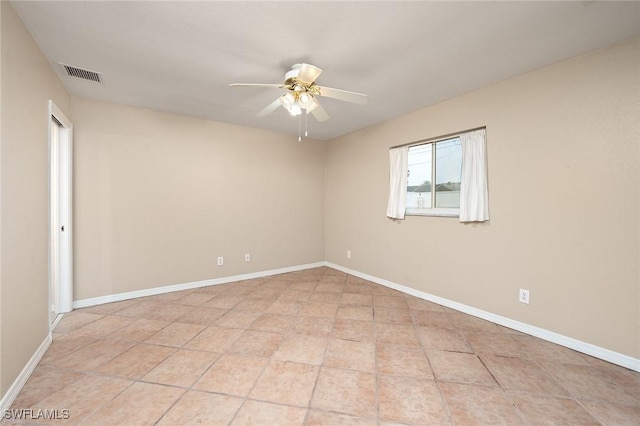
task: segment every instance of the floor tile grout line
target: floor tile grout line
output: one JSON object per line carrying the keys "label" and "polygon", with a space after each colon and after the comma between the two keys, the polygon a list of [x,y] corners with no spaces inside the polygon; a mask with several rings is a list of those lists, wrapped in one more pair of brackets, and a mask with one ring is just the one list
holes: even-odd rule
{"label": "floor tile grout line", "polygon": [[[317,387],[322,371],[323,365],[327,355],[329,349],[330,339],[328,336],[324,339],[326,340],[325,345],[322,361],[318,367],[317,373],[311,393],[309,399],[307,406],[307,412],[306,412],[303,424],[306,424],[309,416],[312,409],[312,402],[314,398]],[[334,315],[332,325],[332,330],[336,320],[338,309],[340,308],[336,308],[336,311]],[[329,335],[332,333],[330,331]],[[346,283],[346,276],[345,281]]]}
{"label": "floor tile grout line", "polygon": [[[449,319],[455,324],[455,330],[461,337],[465,343],[474,352],[472,352],[497,383],[497,387],[504,393],[511,402],[514,407],[518,406],[511,397],[512,391],[502,386],[497,380],[493,373],[485,362],[484,358],[490,356],[512,358],[522,359],[532,363],[543,373],[551,379],[553,383],[559,385],[559,389],[563,389],[567,391],[567,395],[557,395],[553,397],[574,401],[593,418],[597,418],[586,407],[582,402],[589,401],[598,403],[602,403],[618,405],[635,408],[635,405],[627,405],[608,400],[579,398],[571,392],[568,389],[563,383],[564,378],[562,380],[549,370],[542,366],[542,360],[536,355],[535,359],[533,357],[519,339],[516,339],[504,330],[499,328],[499,334],[506,337],[510,341],[514,342],[521,350],[524,356],[514,356],[512,357],[495,353],[480,351],[470,343],[467,333],[476,332],[482,333],[487,331],[481,330],[476,330],[472,328],[461,328],[461,324],[456,321],[451,320],[451,315],[453,312],[445,309],[444,312]],[[308,417],[311,409],[311,404],[320,375],[320,371],[324,366],[331,339],[338,338],[333,335],[333,332],[337,318],[338,311],[341,305],[340,301],[345,293],[346,285],[349,280],[349,275],[344,275],[340,296],[337,300],[337,307],[332,318],[331,328],[328,333],[323,335],[325,342],[323,361],[318,367],[318,374],[314,383],[314,387],[311,393],[305,417],[305,421]],[[388,324],[396,324],[389,318],[385,319],[372,317],[373,330],[374,360],[374,374],[376,377],[376,417],[379,417],[379,407],[378,384],[377,378],[380,374],[378,371],[377,352],[375,352],[378,336],[378,327],[381,322]],[[611,384],[615,385],[616,381],[613,377],[612,373],[607,372],[604,367],[600,368],[588,359],[586,359],[587,365],[560,362],[552,360],[548,361],[552,364],[561,366],[565,365],[570,366],[576,366],[580,368],[587,368],[591,370],[598,371],[603,380]],[[426,357],[434,377],[433,381],[437,384],[442,399],[448,412],[448,406],[445,401],[439,383],[445,383],[445,381],[441,381],[437,379],[431,365],[431,361],[428,355],[427,346],[423,344],[418,335],[418,325],[415,321],[415,317],[412,316],[412,322],[411,324],[414,335],[420,344],[419,346]],[[113,340],[112,336],[115,332],[127,326],[123,326],[103,336],[96,336],[77,334],[79,336],[83,336],[94,340],[84,346],[77,349],[65,355],[65,357],[70,355],[75,352],[94,343],[99,339],[106,340]],[[183,347],[205,330],[209,325],[205,324],[201,324],[204,328],[189,340],[178,347],[174,346],[166,346],[175,349],[170,355],[149,371],[151,371],[159,365],[160,365],[179,350],[191,350]],[[174,405],[194,386],[200,379],[211,367],[222,354],[218,354],[216,360],[212,361],[209,365],[193,383],[181,395],[174,403]],[[132,346],[122,352],[115,357],[101,365],[108,363],[119,356],[126,353],[134,348],[135,346],[145,344],[152,345],[143,341],[123,340],[128,343],[132,343]],[[264,373],[266,364],[262,369],[258,378],[254,381],[253,386],[249,393],[244,397],[243,402],[234,415],[234,418],[246,400],[253,400],[249,396]],[[266,313],[267,308],[256,313],[260,315],[255,319],[250,324],[243,328],[238,328],[244,331],[251,330],[251,325],[262,315]],[[372,315],[375,315],[376,308],[375,306],[375,296],[372,292]],[[90,324],[88,323],[71,330],[66,333],[58,333],[63,334],[77,335],[73,331]],[[251,292],[241,294],[242,300],[252,299]],[[291,287],[291,282],[287,287],[279,289],[278,297],[274,300],[279,300],[285,289]],[[114,313],[103,314],[92,314],[95,315],[101,315],[101,318],[119,316]],[[391,306],[379,305],[377,309],[399,309],[395,306]],[[145,315],[143,312],[142,316],[136,317],[125,317],[134,319],[132,323],[144,319]],[[282,335],[297,334],[294,330],[288,330],[285,332],[276,332]],[[533,393],[529,390],[514,391],[533,395],[541,395],[542,393]],[[317,275],[314,280],[309,280],[316,283],[316,288],[322,278]],[[109,375],[109,377],[131,381],[133,381],[129,378]],[[133,382],[148,383],[154,383],[142,380],[142,376]],[[413,311],[407,301],[407,307],[401,309],[406,310],[410,313]],[[180,322],[181,316],[170,322],[167,326],[173,323]],[[101,374],[90,371],[89,372],[78,372],[83,374],[88,374],[99,375]],[[473,384],[462,382],[460,383],[471,386],[478,386],[477,384]],[[42,365],[54,369],[60,369],[52,365],[46,365]],[[211,351],[205,350],[193,350],[195,351],[212,353]],[[161,418],[171,410],[170,406],[163,414]],[[159,385],[171,387],[177,387],[175,386],[160,383]],[[309,302],[313,290],[305,300]],[[388,295],[384,292],[377,296],[384,297]],[[625,395],[632,395],[629,393],[625,390]],[[332,293],[330,292],[315,292],[318,293]],[[293,317],[300,317],[299,313]],[[351,370],[347,368],[346,370],[353,371],[359,370]],[[70,371],[77,372],[77,370],[68,370]],[[253,287],[254,290],[260,287]],[[175,299],[172,303],[180,299]],[[227,312],[233,308],[225,310]],[[77,379],[71,383],[76,383]],[[128,388],[134,384],[129,384]],[[184,294],[183,297],[189,296]],[[295,280],[290,281],[295,283]],[[451,419],[451,414],[448,413]],[[273,357],[274,350],[271,357]],[[64,387],[72,385],[69,384]],[[405,294],[405,300],[407,299]],[[126,309],[126,307],[121,309]],[[273,403],[268,401],[268,403]]]}
{"label": "floor tile grout line", "polygon": [[605,426],[605,422],[602,421],[599,416],[598,416],[590,410],[587,406],[582,403],[584,402],[578,399],[573,400],[583,409],[594,419],[599,423],[604,426]]}
{"label": "floor tile grout line", "polygon": [[[105,402],[98,407],[89,414],[88,414],[80,421],[80,425],[81,424],[85,423],[88,419],[98,412],[104,407],[114,400],[129,389],[136,383],[135,381],[131,381],[129,380],[131,383],[116,394],[109,400]],[[109,377],[111,376],[106,376]]]}
{"label": "floor tile grout line", "polygon": [[577,399],[573,392],[566,386],[562,382],[556,375],[546,369],[539,360],[535,358],[525,349],[527,348],[522,348],[525,353],[530,356],[532,363],[537,366],[537,368],[541,371],[552,380],[552,382],[558,386],[566,391],[568,395],[570,395],[573,399]]}
{"label": "floor tile grout line", "polygon": [[495,382],[498,388],[501,392],[508,400],[513,408],[517,416],[523,421],[525,425],[531,425],[528,419],[515,402],[511,396],[506,390],[500,383],[493,373],[485,363],[476,349],[476,356],[480,361],[484,367],[489,373]]}
{"label": "floor tile grout line", "polygon": [[454,425],[454,419],[449,406],[447,402],[443,392],[437,379],[436,374],[433,368],[431,359],[428,357],[427,349],[420,339],[416,329],[417,326],[412,320],[414,332],[416,335],[416,337],[420,343],[420,347],[426,359],[431,372],[433,377],[433,380],[440,396],[441,401],[449,422]]}
{"label": "floor tile grout line", "polygon": [[[245,405],[247,401],[251,400],[250,396],[262,376],[263,376],[264,372],[269,364],[273,360],[273,356],[277,350],[277,347],[272,353],[268,359],[269,359],[262,368],[260,372],[257,376],[253,383],[253,384],[246,394],[243,400],[238,409],[234,414],[228,424],[232,424],[235,420],[238,414]],[[285,338],[279,343],[278,347],[281,345]]]}
{"label": "floor tile grout line", "polygon": [[168,414],[171,409],[177,405],[180,400],[185,397],[189,391],[188,390],[184,390],[182,394],[171,404],[169,406],[153,423],[153,426],[157,424]]}
{"label": "floor tile grout line", "polygon": [[[375,394],[376,408],[375,406],[376,417],[379,423],[382,419],[380,409],[380,382],[378,374],[379,365],[378,356],[377,346],[378,330],[376,318],[376,311],[374,306],[372,305],[373,332],[373,341],[374,363]],[[375,299],[372,294],[372,304],[376,304],[375,303]]]}

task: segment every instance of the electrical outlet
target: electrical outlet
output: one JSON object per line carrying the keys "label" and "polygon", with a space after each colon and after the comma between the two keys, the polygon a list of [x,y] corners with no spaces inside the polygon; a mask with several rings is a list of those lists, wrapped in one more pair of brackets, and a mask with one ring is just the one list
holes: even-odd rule
{"label": "electrical outlet", "polygon": [[224,258],[222,257],[218,257],[217,260],[217,266],[223,266],[224,264]]}
{"label": "electrical outlet", "polygon": [[519,302],[527,304],[529,304],[530,296],[530,294],[529,290],[524,289],[520,289],[519,292]]}
{"label": "electrical outlet", "polygon": [[351,257],[351,252],[352,251],[348,250],[346,252],[346,256],[349,260]]}
{"label": "electrical outlet", "polygon": [[250,262],[251,260],[251,255],[248,253],[247,252],[244,256],[244,261],[246,262]]}

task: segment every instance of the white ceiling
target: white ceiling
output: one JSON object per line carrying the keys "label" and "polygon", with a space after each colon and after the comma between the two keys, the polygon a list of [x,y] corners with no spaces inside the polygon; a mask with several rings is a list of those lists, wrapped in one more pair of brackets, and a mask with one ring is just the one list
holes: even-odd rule
{"label": "white ceiling", "polygon": [[[323,98],[322,103],[332,119],[321,124],[309,118],[310,138],[327,140],[505,79],[640,35],[640,2],[577,1],[571,2],[389,2],[373,1],[336,2],[150,1],[102,2],[14,1],[13,5],[71,94],[92,99],[120,103],[297,135],[298,121],[281,108],[266,118],[257,118],[255,114],[281,94],[280,89],[228,87],[231,82],[282,83],[285,72],[295,63],[306,62],[324,69],[317,84],[369,94],[369,104],[364,106]],[[58,62],[101,73],[104,82],[100,84],[66,76]]]}

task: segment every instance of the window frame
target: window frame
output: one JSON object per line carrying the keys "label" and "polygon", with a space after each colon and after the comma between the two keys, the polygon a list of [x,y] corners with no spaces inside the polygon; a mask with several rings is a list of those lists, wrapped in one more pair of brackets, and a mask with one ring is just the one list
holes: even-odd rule
{"label": "window frame", "polygon": [[[437,185],[436,180],[437,165],[436,160],[437,149],[434,147],[438,143],[456,139],[460,140],[460,134],[453,134],[437,138],[418,142],[408,145],[408,151],[417,146],[432,145],[431,154],[432,158],[431,177],[431,196],[430,205],[435,205],[436,189]],[[405,207],[405,216],[423,216],[460,218],[460,208],[433,207],[425,208],[413,208]],[[462,158],[460,165],[462,169]]]}

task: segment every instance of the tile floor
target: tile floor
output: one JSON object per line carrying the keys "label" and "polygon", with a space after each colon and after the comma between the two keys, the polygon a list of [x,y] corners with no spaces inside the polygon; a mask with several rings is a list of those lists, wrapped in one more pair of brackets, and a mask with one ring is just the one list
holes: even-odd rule
{"label": "tile floor", "polygon": [[[66,314],[55,330],[53,343],[13,405],[12,409],[67,409],[71,418],[57,423],[92,425],[227,425],[378,425],[497,424],[638,425],[640,421],[640,374],[573,351],[328,268],[316,269],[108,304],[79,310]],[[5,420],[5,424],[52,423]]]}

